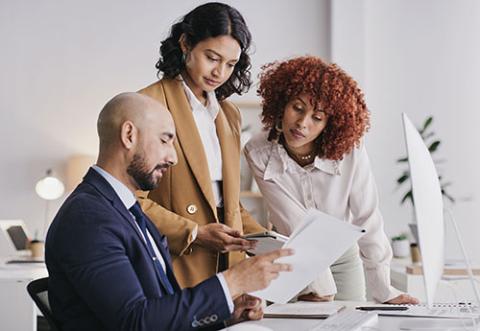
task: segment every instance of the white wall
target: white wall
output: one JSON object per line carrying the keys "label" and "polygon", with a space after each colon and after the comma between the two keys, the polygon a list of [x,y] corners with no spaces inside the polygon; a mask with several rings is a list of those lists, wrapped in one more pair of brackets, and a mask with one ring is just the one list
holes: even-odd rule
{"label": "white wall", "polygon": [[[2,126],[0,152],[0,219],[20,218],[26,221],[32,232],[43,227],[44,202],[34,192],[34,184],[44,175],[46,168],[52,168],[62,178],[64,164],[69,155],[78,153],[97,154],[96,120],[98,113],[106,101],[119,92],[136,90],[156,80],[155,64],[160,43],[175,20],[204,1],[130,1],[124,0],[92,1],[66,1],[54,0],[34,1],[0,1],[0,122]],[[241,11],[250,27],[254,38],[253,71],[256,76],[261,64],[286,57],[308,53],[327,57],[329,53],[329,1],[303,0],[294,2],[286,0],[254,1],[226,1]],[[255,87],[243,100],[254,100]],[[256,117],[246,111],[245,117],[255,123]],[[62,201],[56,201],[53,205],[52,216]]]}
{"label": "white wall", "polygon": [[[372,113],[372,127],[368,136],[368,146],[381,197],[381,204],[386,223],[387,232],[392,235],[405,230],[412,217],[410,205],[399,206],[399,201],[404,190],[396,190],[395,180],[401,172],[401,168],[394,161],[405,153],[404,142],[401,130],[401,112],[406,112],[415,123],[419,124],[430,114],[435,117],[434,130],[443,143],[436,156],[448,160],[439,169],[446,179],[452,181],[451,193],[460,200],[453,208],[469,253],[476,261],[480,262],[478,235],[480,231],[480,219],[478,215],[480,208],[479,140],[476,134],[480,117],[480,101],[477,90],[480,86],[480,2],[473,0],[450,1],[446,0],[431,0],[413,1],[391,0],[382,1],[372,0],[362,1],[362,10],[358,10],[359,5],[340,0],[335,2],[338,8],[342,9],[338,19],[333,18],[334,28],[345,17],[364,16],[350,21],[348,28],[354,31],[359,27],[364,31],[363,44],[358,50],[364,54],[364,65],[351,61],[352,54],[341,53],[335,56],[337,48],[332,41],[332,51],[334,62],[338,58],[357,72],[364,73],[364,87],[367,101]],[[459,257],[458,248],[453,237],[451,227],[447,227],[447,257]]]}

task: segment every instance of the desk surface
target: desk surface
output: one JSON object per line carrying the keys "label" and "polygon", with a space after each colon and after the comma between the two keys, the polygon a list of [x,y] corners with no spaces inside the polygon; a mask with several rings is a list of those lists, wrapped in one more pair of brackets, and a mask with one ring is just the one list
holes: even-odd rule
{"label": "desk surface", "polygon": [[[379,322],[377,326],[367,329],[371,331],[420,330],[444,330],[448,329],[452,330],[467,330],[460,320],[435,319],[429,318],[421,318],[395,317],[379,316]],[[320,323],[322,320],[306,319],[273,319],[269,318],[258,321],[249,321],[238,324],[223,330],[234,331],[306,331],[310,330]],[[365,305],[365,302],[341,302],[349,309],[353,309],[359,305]],[[471,324],[468,330],[472,330]]]}
{"label": "desk surface", "polygon": [[32,280],[40,278],[47,277],[48,274],[45,263],[28,263],[10,264],[6,264],[7,259],[2,258],[0,261],[0,280]]}
{"label": "desk surface", "polygon": [[1,330],[36,330],[37,316],[38,313],[34,303],[27,292],[26,287],[30,281],[47,276],[48,274],[45,264],[41,263],[23,264],[5,264],[7,259],[0,258],[0,312]]}
{"label": "desk surface", "polygon": [[[379,322],[377,326],[368,330],[371,331],[384,331],[428,329],[437,331],[449,328],[452,330],[465,330],[460,321],[441,319],[394,317],[379,316]],[[45,264],[4,264],[4,261],[0,261],[0,283],[13,281],[13,284],[18,284],[19,288],[18,291],[24,296],[26,301],[31,307],[31,313],[34,322],[36,314],[33,303],[28,297],[25,287],[28,282],[34,279],[48,276]],[[307,331],[319,324],[322,320],[306,319],[263,319],[259,321],[251,321],[238,324],[223,330],[234,331]],[[353,309],[357,306],[361,305],[365,305],[365,302],[359,302],[341,301],[348,309]],[[19,292],[6,297],[19,297]],[[6,288],[1,291],[4,295],[4,290],[10,288],[9,284],[5,283]],[[12,306],[11,299],[3,298],[9,301],[7,306]],[[0,306],[7,305],[7,302],[0,301]],[[12,315],[16,309],[12,309]],[[3,312],[7,313],[9,309]],[[3,319],[7,318],[3,315]]]}

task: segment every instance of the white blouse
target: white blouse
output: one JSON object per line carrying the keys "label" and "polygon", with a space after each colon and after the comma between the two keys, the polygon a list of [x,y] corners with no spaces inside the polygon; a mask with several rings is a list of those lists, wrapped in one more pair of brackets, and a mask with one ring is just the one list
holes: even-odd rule
{"label": "white blouse", "polygon": [[[302,220],[307,209],[314,208],[338,218],[357,225],[366,230],[366,234],[358,241],[360,256],[363,261],[368,289],[375,300],[382,302],[392,299],[401,293],[390,285],[390,263],[392,256],[391,247],[384,231],[383,219],[379,209],[378,195],[368,156],[363,143],[339,161],[328,160],[317,157],[311,165],[302,168],[289,156],[281,144],[267,141],[267,132],[262,132],[250,139],[245,148],[246,158],[268,206],[270,221],[281,234],[289,235]],[[320,277],[323,281],[319,295],[327,295],[337,293],[330,270]]]}
{"label": "white blouse", "polygon": [[221,183],[223,178],[222,171],[222,166],[221,149],[215,126],[215,120],[220,110],[220,106],[213,91],[207,93],[207,105],[205,106],[200,102],[188,86],[182,79],[183,86],[192,111],[193,116],[202,142],[208,164],[210,176],[214,196],[216,204],[219,207],[223,205],[223,199],[221,191]]}

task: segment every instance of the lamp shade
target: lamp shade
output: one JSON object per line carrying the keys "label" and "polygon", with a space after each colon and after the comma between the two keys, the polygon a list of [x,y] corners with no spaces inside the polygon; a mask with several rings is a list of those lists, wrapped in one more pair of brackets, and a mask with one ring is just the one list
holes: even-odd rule
{"label": "lamp shade", "polygon": [[51,170],[49,169],[46,176],[37,182],[35,188],[36,193],[43,199],[48,200],[55,200],[61,197],[65,190],[64,184],[57,178],[51,175]]}

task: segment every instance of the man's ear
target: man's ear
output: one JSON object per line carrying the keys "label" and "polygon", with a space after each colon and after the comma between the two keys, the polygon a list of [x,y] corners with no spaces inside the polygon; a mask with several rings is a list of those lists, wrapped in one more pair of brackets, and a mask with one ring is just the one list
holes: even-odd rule
{"label": "man's ear", "polygon": [[122,123],[120,135],[121,133],[121,140],[122,144],[126,149],[130,150],[134,147],[138,140],[138,131],[134,124],[131,121],[127,120],[123,124]]}

